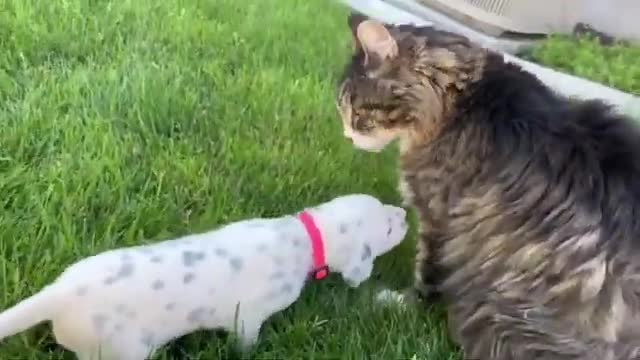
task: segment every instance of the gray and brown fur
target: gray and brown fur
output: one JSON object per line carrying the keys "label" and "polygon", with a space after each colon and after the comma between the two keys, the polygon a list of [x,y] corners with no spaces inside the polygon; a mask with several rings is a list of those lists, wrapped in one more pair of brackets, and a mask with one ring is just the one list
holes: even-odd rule
{"label": "gray and brown fur", "polygon": [[382,24],[355,14],[348,18],[354,41],[353,54],[339,85],[337,104],[346,131],[386,143],[399,139],[403,194],[416,210],[420,224],[415,287],[423,296],[437,294],[447,303],[450,333],[463,349],[466,359],[527,360],[533,359],[570,360],[640,359],[640,130],[629,118],[616,114],[599,101],[571,102],[553,92],[532,75],[462,37],[428,27]]}

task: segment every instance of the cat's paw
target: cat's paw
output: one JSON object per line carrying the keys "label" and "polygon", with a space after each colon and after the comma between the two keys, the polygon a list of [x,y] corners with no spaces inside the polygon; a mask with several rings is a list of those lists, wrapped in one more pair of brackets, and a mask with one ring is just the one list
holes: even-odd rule
{"label": "cat's paw", "polygon": [[413,193],[410,188],[407,182],[403,179],[402,178],[399,182],[398,187],[399,192],[401,195],[401,205],[404,207],[408,207],[412,206],[414,197]]}
{"label": "cat's paw", "polygon": [[376,301],[385,305],[393,305],[406,306],[406,295],[400,292],[388,289],[383,289],[377,293],[376,297]]}
{"label": "cat's paw", "polygon": [[424,299],[420,293],[413,287],[408,287],[399,291],[387,289],[383,289],[378,292],[376,296],[376,300],[377,302],[388,306],[393,305],[403,307],[403,308],[408,305],[411,306],[423,306],[429,302]]}

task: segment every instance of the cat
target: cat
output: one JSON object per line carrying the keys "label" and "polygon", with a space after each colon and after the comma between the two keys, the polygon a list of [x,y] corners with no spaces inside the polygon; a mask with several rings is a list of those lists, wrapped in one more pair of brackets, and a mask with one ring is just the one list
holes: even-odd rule
{"label": "cat", "polygon": [[419,226],[414,290],[424,299],[441,299],[447,307],[449,333],[464,351],[464,359],[521,360],[539,359],[564,360],[640,359],[640,131],[633,121],[599,100],[573,101],[553,92],[533,75],[504,60],[501,55],[479,46],[462,36],[425,26],[385,24],[353,12],[348,21],[353,41],[353,51],[338,85],[336,103],[345,134],[357,149],[375,153],[398,141],[402,196],[416,210]]}

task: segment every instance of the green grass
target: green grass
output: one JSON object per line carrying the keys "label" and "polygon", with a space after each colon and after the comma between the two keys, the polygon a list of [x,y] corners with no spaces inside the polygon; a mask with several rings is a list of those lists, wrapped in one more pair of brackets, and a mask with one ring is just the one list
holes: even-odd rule
{"label": "green grass", "polygon": [[[325,0],[178,0],[174,1],[6,0],[0,2],[0,203],[0,309],[30,295],[55,278],[65,266],[85,256],[116,247],[166,239],[247,217],[277,216],[348,193],[368,193],[397,204],[394,151],[379,156],[356,151],[343,139],[333,100],[335,81],[351,48],[345,8]],[[339,277],[308,285],[300,301],[265,324],[253,358],[397,359],[413,357],[437,359],[455,358],[438,311],[384,309],[371,302],[376,286],[403,287],[411,283],[413,240],[377,262],[374,279],[356,290],[348,290]],[[0,359],[62,359],[65,353],[54,344],[47,324],[0,343]],[[170,345],[157,358],[213,359],[235,357],[225,336],[209,332],[193,334]]]}
{"label": "green grass", "polygon": [[[397,204],[395,151],[376,154],[355,151],[343,138],[333,102],[334,84],[350,50],[350,36],[345,24],[347,9],[326,0],[188,0],[165,1],[137,0],[71,0],[51,2],[36,0],[0,0],[0,203],[0,309],[11,305],[53,280],[66,265],[102,250],[160,240],[202,230],[247,217],[277,216],[348,193],[368,193]],[[406,243],[378,261],[373,279],[354,291],[347,288],[338,277],[308,285],[298,303],[266,322],[253,358],[392,359],[408,358],[459,359],[459,355],[446,335],[441,310],[383,308],[371,301],[378,286],[401,288],[412,283],[413,233]],[[567,51],[583,51],[552,42],[538,54],[543,61],[577,72],[590,72],[638,92],[637,69],[634,80],[626,80],[628,58],[615,66],[599,57],[563,64]],[[70,355],[55,346],[47,324],[0,343],[0,359],[70,359]],[[202,331],[169,344],[156,358],[212,359],[236,357],[226,336]]]}
{"label": "green grass", "polygon": [[619,43],[609,47],[599,45],[595,39],[587,37],[582,37],[578,39],[557,35],[544,42],[531,53],[534,59],[552,68],[582,77],[636,95],[640,95],[640,47],[626,45]]}

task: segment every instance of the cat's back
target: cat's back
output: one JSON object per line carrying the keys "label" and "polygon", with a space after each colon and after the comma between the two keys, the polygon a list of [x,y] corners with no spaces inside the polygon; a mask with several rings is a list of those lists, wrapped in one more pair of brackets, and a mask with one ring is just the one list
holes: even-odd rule
{"label": "cat's back", "polygon": [[[637,219],[640,212],[640,167],[640,128],[637,122],[598,100],[583,101],[564,98],[546,86],[533,75],[514,65],[505,63],[501,60],[489,60],[484,76],[470,87],[468,93],[458,104],[458,117],[450,126],[451,138],[465,138],[466,146],[455,146],[477,157],[476,174],[486,174],[485,182],[490,182],[494,189],[502,187],[502,201],[506,203],[516,201],[539,189],[546,189],[539,195],[548,197],[546,202],[528,204],[530,209],[539,208],[541,217],[555,206],[560,206],[565,200],[570,202],[576,214],[588,214],[601,218],[602,235],[617,242],[630,243],[634,237],[640,236],[640,223]],[[549,200],[555,197],[555,203]]]}
{"label": "cat's back", "polygon": [[[500,162],[521,161],[522,157],[533,159],[539,158],[572,160],[585,163],[582,172],[599,175],[605,180],[612,177],[629,178],[640,173],[640,123],[620,113],[600,100],[575,100],[564,97],[556,93],[533,75],[512,64],[506,63],[501,59],[489,59],[484,74],[479,80],[472,84],[456,105],[456,116],[449,129],[456,134],[473,133],[485,140],[494,150],[492,156],[503,157]],[[467,136],[472,149],[475,137]]]}

